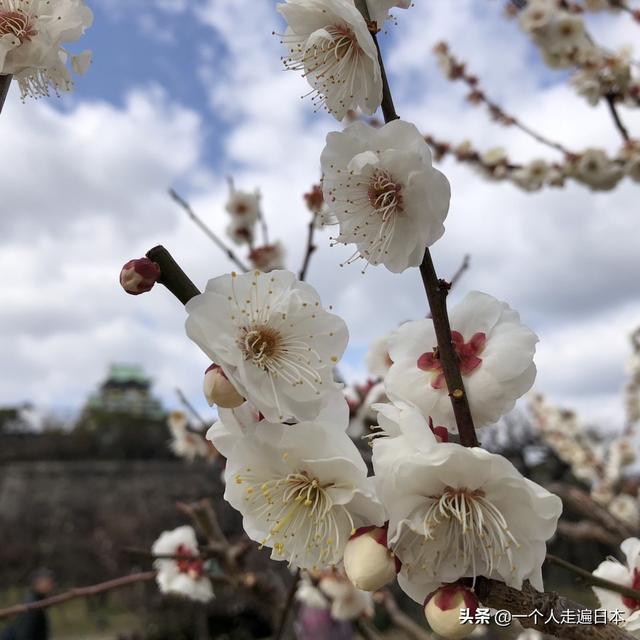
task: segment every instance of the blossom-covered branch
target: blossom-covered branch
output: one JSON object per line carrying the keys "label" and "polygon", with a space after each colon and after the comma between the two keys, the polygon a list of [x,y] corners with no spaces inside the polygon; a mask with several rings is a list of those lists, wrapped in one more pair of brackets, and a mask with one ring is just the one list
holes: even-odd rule
{"label": "blossom-covered branch", "polygon": [[548,138],[522,122],[513,115],[506,113],[502,107],[495,101],[488,97],[480,85],[478,77],[469,73],[465,64],[455,57],[451,51],[447,42],[442,41],[433,48],[438,60],[440,68],[449,80],[462,82],[467,85],[469,92],[466,99],[472,104],[485,104],[493,120],[505,126],[515,126],[535,140],[562,153],[566,156],[572,156],[576,155],[563,145]]}
{"label": "blossom-covered branch", "polygon": [[[437,338],[438,350],[437,358],[442,364],[442,369],[453,408],[456,423],[462,444],[466,446],[478,446],[478,442],[457,356],[454,347],[446,302],[449,286],[445,281],[438,279],[428,246],[420,265],[420,271],[426,293]],[[386,124],[388,124],[399,118],[396,112],[379,45],[375,33],[371,33],[376,46],[382,81],[382,97],[381,106]],[[372,23],[366,0],[357,0],[356,5],[368,24]]]}

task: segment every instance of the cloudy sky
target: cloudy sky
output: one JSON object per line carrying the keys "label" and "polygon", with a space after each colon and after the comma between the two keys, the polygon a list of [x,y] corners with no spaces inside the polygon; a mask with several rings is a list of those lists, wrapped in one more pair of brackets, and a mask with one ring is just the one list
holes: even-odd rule
{"label": "cloudy sky", "polygon": [[[290,268],[299,269],[308,219],[301,196],[319,177],[319,157],[327,133],[338,126],[329,116],[314,114],[302,78],[281,69],[279,41],[271,32],[283,30],[273,0],[93,0],[95,23],[80,46],[94,49],[94,64],[73,95],[22,104],[14,86],[1,117],[0,232],[0,405],[30,400],[59,412],[77,408],[103,377],[110,362],[139,362],[148,370],[168,407],[176,404],[173,388],[180,387],[202,407],[200,387],[207,360],[183,333],[184,311],[162,287],[137,299],[123,294],[117,282],[120,265],[157,244],[165,244],[197,284],[231,269],[225,258],[167,197],[167,187],[179,189],[214,230],[225,229],[226,176],[233,175],[240,188],[261,188],[272,235],[286,243]],[[620,398],[630,331],[640,324],[638,186],[625,180],[614,193],[593,194],[581,186],[527,195],[508,185],[489,184],[466,167],[447,161],[440,167],[452,181],[453,199],[445,236],[434,248],[435,263],[442,276],[453,274],[465,253],[472,255],[472,267],[452,295],[452,301],[476,288],[509,302],[540,335],[537,388],[562,404],[580,409],[588,419],[613,424],[622,417]],[[463,87],[442,80],[430,49],[444,38],[481,78],[487,92],[524,121],[571,148],[600,147],[615,151],[620,142],[605,107],[591,108],[570,92],[565,74],[544,69],[533,47],[503,15],[499,0],[417,0],[414,9],[397,12],[398,22],[382,40],[398,112],[425,131],[458,143],[469,137],[481,149],[502,145],[517,160],[558,156],[517,131],[491,124],[482,110],[465,104]],[[373,267],[364,277],[357,266],[341,269],[338,265],[350,251],[332,248],[324,235],[309,272],[309,280],[348,322],[353,337],[342,368],[352,379],[365,377],[362,359],[370,341],[403,321],[424,315],[425,300],[417,270],[397,276]],[[639,27],[623,16],[592,20],[591,27],[603,43],[615,48],[638,39]],[[631,131],[640,132],[640,117],[622,110]]]}

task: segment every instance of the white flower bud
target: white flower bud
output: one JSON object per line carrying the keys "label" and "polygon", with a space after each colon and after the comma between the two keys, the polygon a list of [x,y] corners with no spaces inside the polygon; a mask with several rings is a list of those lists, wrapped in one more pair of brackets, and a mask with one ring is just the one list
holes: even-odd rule
{"label": "white flower bud", "polygon": [[356,532],[350,539],[345,548],[343,561],[346,574],[353,585],[358,589],[372,592],[378,590],[393,580],[399,570],[400,564],[393,553],[387,546],[387,529],[379,527],[365,527]]}
{"label": "white flower bud", "polygon": [[470,617],[474,616],[479,603],[477,597],[469,588],[455,584],[441,587],[427,598],[424,609],[426,618],[432,630],[437,634],[449,640],[459,640],[472,634],[476,627],[472,624],[462,624],[460,620],[461,610],[468,609]]}
{"label": "white flower bud", "polygon": [[203,389],[206,398],[210,406],[215,404],[221,408],[230,409],[237,408],[245,402],[245,398],[241,396],[225,375],[223,371],[219,366],[214,364],[209,367],[205,373]]}

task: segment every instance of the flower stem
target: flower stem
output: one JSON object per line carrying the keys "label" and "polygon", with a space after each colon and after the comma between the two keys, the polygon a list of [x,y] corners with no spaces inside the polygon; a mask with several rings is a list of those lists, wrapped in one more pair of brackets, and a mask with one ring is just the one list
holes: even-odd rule
{"label": "flower stem", "polygon": [[547,553],[546,558],[547,562],[554,564],[581,577],[587,584],[603,588],[633,599],[640,602],[640,591],[596,576],[589,572],[561,558]]}
{"label": "flower stem", "polygon": [[314,237],[317,215],[316,213],[313,213],[308,228],[307,245],[302,267],[299,274],[299,280],[305,281],[312,254],[316,251],[317,247],[314,243]]}
{"label": "flower stem", "polygon": [[[219,249],[223,251],[231,261],[235,263],[242,272],[247,272],[248,268],[224,242],[202,221],[200,217],[196,215],[189,203],[174,190],[170,188],[169,194],[174,201],[180,205],[191,219]],[[265,238],[268,238],[266,230],[266,226],[263,226]],[[262,216],[263,225],[266,225]],[[265,239],[265,244],[268,242]]]}
{"label": "flower stem", "polygon": [[[442,363],[443,372],[449,393],[460,438],[461,444],[468,447],[474,447],[479,445],[456,353],[453,345],[446,303],[447,296],[450,285],[437,277],[429,249],[426,248],[420,271],[427,296],[437,339],[439,356]],[[383,84],[382,110],[386,124],[400,117],[396,113],[377,37],[372,29],[371,34],[377,49]],[[356,0],[356,5],[370,28],[377,28],[377,25],[372,25],[366,0]]]}
{"label": "flower stem", "polygon": [[0,75],[0,113],[2,112],[5,101],[11,84],[12,76],[10,75]]}
{"label": "flower stem", "polygon": [[161,278],[157,281],[162,284],[184,305],[194,297],[200,294],[199,290],[183,271],[170,254],[163,246],[160,245],[153,248],[147,252],[146,256],[160,267],[161,273]]}

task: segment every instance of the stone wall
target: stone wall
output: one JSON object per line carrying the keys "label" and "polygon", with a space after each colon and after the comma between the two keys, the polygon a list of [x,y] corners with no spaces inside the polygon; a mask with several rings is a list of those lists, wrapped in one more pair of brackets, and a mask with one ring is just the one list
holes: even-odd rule
{"label": "stone wall", "polygon": [[[122,552],[125,547],[149,547],[161,531],[185,523],[185,518],[175,509],[175,503],[222,495],[223,489],[219,467],[199,463],[189,464],[179,461],[93,461],[75,462],[4,462],[0,467],[0,573],[3,585],[22,584],[32,570],[40,566],[47,566],[55,572],[60,583],[77,585],[94,582],[128,572],[140,561]],[[229,533],[238,532],[240,528],[240,516],[218,498],[216,504],[223,528]]]}

